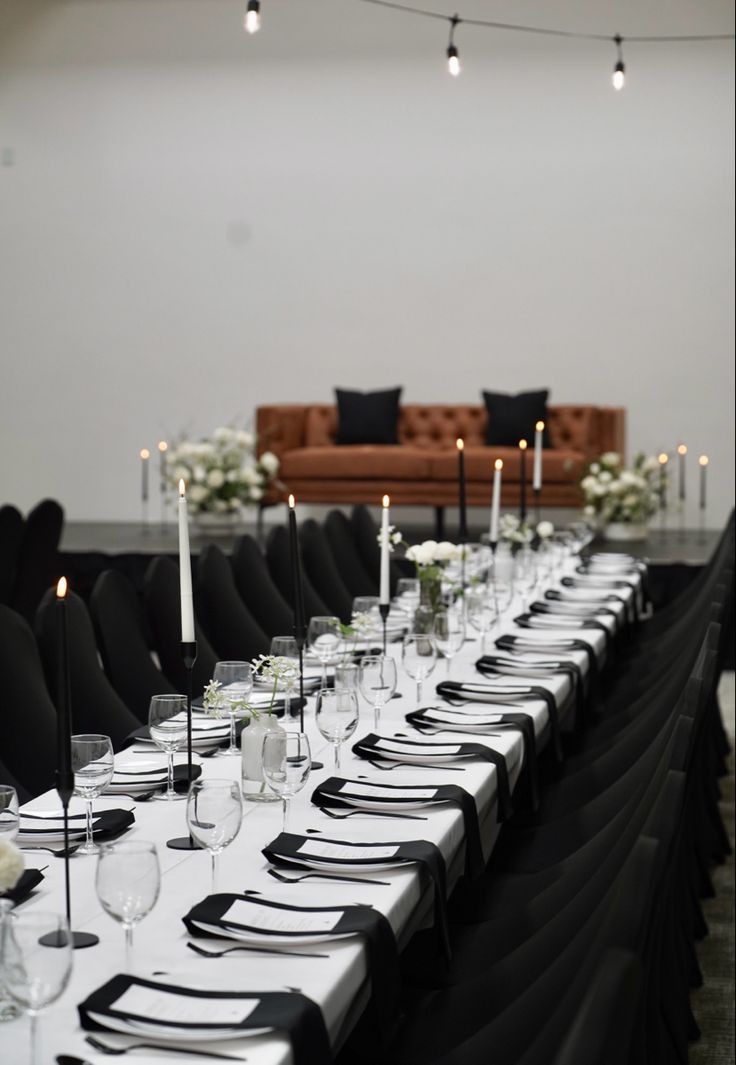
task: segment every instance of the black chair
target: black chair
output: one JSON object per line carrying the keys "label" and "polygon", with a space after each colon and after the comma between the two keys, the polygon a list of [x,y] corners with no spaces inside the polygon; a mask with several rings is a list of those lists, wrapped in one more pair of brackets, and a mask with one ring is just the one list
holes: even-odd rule
{"label": "black chair", "polygon": [[270,639],[257,623],[239,595],[229,561],[219,547],[211,543],[203,549],[199,557],[197,569],[198,585],[198,615],[210,641],[222,660],[250,660],[269,651]]}
{"label": "black chair", "polygon": [[[99,661],[93,626],[85,604],[75,593],[68,593],[66,605],[69,659],[69,674],[73,727],[75,733],[101,733],[110,737],[114,750],[120,749],[133,731],[141,724],[117,694],[104,673]],[[49,589],[40,604],[36,616],[36,637],[47,681],[47,686],[57,706],[57,660],[59,644],[59,616],[54,589]]]}
{"label": "black chair", "polygon": [[37,607],[48,588],[56,583],[60,575],[58,552],[65,514],[58,502],[48,499],[42,501],[30,511],[26,518],[18,559],[16,580],[11,605],[32,624]]}
{"label": "black chair", "polygon": [[145,618],[136,592],[129,580],[118,571],[108,570],[100,574],[92,590],[89,606],[102,662],[107,676],[116,692],[140,723],[147,724],[150,701],[155,694],[175,694],[177,689],[156,666],[150,653],[150,642],[147,638]]}
{"label": "black chair", "polygon": [[231,559],[231,564],[237,590],[242,600],[262,630],[271,638],[277,635],[291,633],[293,626],[293,610],[282,594],[271,575],[262,550],[251,536],[245,534],[236,541]]}
{"label": "black chair", "polygon": [[378,595],[378,584],[368,572],[357,548],[349,520],[341,510],[331,510],[324,521],[324,532],[341,577],[352,597]]}
{"label": "black chair", "polygon": [[314,519],[308,519],[301,524],[299,532],[304,570],[318,594],[329,606],[328,614],[337,615],[343,623],[349,624],[352,616],[352,597],[341,577],[330,549],[329,544],[321,527]]}
{"label": "black chair", "polygon": [[[165,556],[152,559],[146,572],[144,582],[144,606],[155,650],[164,674],[179,692],[186,693],[187,676],[181,653],[181,621],[178,565]],[[195,618],[195,636],[197,644],[197,655],[192,674],[193,696],[199,697],[212,677],[217,656]]]}
{"label": "black chair", "polygon": [[21,514],[13,505],[3,505],[0,509],[0,603],[10,603],[16,579],[17,566],[23,534],[24,522]]}
{"label": "black chair", "polygon": [[0,673],[2,680],[0,699],[0,712],[2,716],[2,746],[0,756],[11,773],[31,795],[38,795],[54,785],[57,760],[56,712],[45,683],[43,667],[31,628],[22,616],[5,605],[0,605]]}
{"label": "black chair", "polygon": [[[266,558],[270,572],[281,594],[292,609],[294,605],[289,536],[285,527],[276,525],[269,534],[266,546]],[[327,616],[332,614],[330,607],[324,602],[315,589],[308,575],[302,567],[302,577],[305,611],[308,619],[313,616]],[[293,629],[293,618],[285,634],[289,634]],[[283,635],[283,631],[274,635]]]}
{"label": "black chair", "polygon": [[0,759],[0,784],[7,785],[14,787],[18,796],[19,804],[27,803],[32,797],[31,793],[27,790]]}

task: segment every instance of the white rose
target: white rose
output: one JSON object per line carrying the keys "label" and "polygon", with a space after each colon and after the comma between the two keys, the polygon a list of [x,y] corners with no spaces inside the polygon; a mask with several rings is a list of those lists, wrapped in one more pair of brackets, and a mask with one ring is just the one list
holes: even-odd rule
{"label": "white rose", "polygon": [[610,483],[613,479],[612,474],[608,471],[604,470],[604,471],[600,473],[599,478],[600,483],[605,484]]}
{"label": "white rose", "polygon": [[232,429],[223,426],[216,428],[213,434],[213,439],[218,443],[229,443],[235,435]]}
{"label": "white rose", "polygon": [[237,430],[235,433],[235,439],[238,445],[244,448],[251,448],[254,443],[254,435],[250,432],[243,430]]}
{"label": "white rose", "polygon": [[198,505],[206,500],[210,494],[208,490],[204,485],[195,484],[190,487],[189,492],[189,499],[193,504]]}
{"label": "white rose", "polygon": [[263,496],[263,490],[258,486],[252,486],[249,493],[250,500],[259,501]]}
{"label": "white rose", "polygon": [[584,492],[589,493],[594,490],[597,484],[596,478],[588,474],[581,482],[581,487]]}
{"label": "white rose", "polygon": [[592,505],[588,505],[583,508],[583,512],[584,516],[589,517],[594,517],[596,512],[594,507]]}
{"label": "white rose", "polygon": [[203,483],[206,481],[207,473],[205,467],[200,464],[196,464],[192,470],[192,479],[196,482]]}
{"label": "white rose", "polygon": [[643,469],[647,472],[656,472],[659,468],[659,462],[657,458],[652,456],[646,459],[643,465]]}
{"label": "white rose", "polygon": [[228,503],[224,500],[218,499],[214,501],[214,507],[215,511],[219,513],[223,513],[227,512],[228,508]]}
{"label": "white rose", "polygon": [[620,465],[621,459],[620,455],[615,452],[605,452],[600,458],[600,462],[602,466],[607,466],[616,467]]}
{"label": "white rose", "polygon": [[11,841],[0,838],[0,890],[5,891],[11,889],[16,885],[24,871],[24,861],[22,853]]}
{"label": "white rose", "polygon": [[239,471],[236,469],[231,469],[227,471],[225,476],[228,483],[234,483],[238,481],[239,477]]}
{"label": "white rose", "polygon": [[460,556],[460,551],[453,543],[446,541],[437,543],[434,557],[439,561],[448,561],[456,559]]}
{"label": "white rose", "polygon": [[538,536],[542,539],[546,539],[550,537],[554,534],[554,524],[548,521],[542,521],[537,526],[536,531]]}
{"label": "white rose", "polygon": [[185,465],[178,465],[174,467],[172,475],[174,480],[178,483],[179,480],[189,481],[190,471]]}
{"label": "white rose", "polygon": [[229,499],[229,506],[230,510],[235,511],[239,511],[241,505],[239,500],[235,498]]}
{"label": "white rose", "polygon": [[589,469],[591,474],[599,474],[601,468],[599,463],[595,462],[590,465]]}
{"label": "white rose", "polygon": [[225,475],[221,469],[216,468],[211,470],[207,476],[207,483],[212,489],[217,489],[223,486],[225,482]]}
{"label": "white rose", "polygon": [[602,498],[608,494],[608,489],[605,485],[601,484],[596,484],[593,493],[596,497]]}
{"label": "white rose", "polygon": [[260,457],[259,461],[261,466],[269,476],[275,475],[279,468],[280,463],[278,457],[270,451],[265,451]]}
{"label": "white rose", "polygon": [[244,468],[240,472],[240,482],[247,485],[259,485],[261,481],[261,475],[253,466]]}

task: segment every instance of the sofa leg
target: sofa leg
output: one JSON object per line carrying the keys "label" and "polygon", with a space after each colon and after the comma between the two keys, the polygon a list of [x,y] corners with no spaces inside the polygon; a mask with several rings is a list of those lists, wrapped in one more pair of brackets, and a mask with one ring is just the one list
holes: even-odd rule
{"label": "sofa leg", "polygon": [[437,506],[434,508],[435,516],[435,539],[442,542],[445,538],[445,510],[444,506]]}

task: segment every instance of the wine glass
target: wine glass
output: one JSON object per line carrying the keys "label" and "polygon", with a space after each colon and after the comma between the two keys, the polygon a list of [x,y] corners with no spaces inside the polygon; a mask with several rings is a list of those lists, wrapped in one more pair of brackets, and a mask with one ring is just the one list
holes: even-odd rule
{"label": "wine glass", "polygon": [[378,731],[380,719],[380,709],[394,696],[397,685],[397,674],[396,663],[394,659],[385,655],[370,655],[362,658],[360,665],[360,675],[359,684],[361,693],[374,708],[374,729]]}
{"label": "wine glass", "polygon": [[166,792],[155,797],[167,801],[183,799],[184,795],[178,795],[174,790],[174,754],[187,739],[187,701],[184,695],[170,694],[152,696],[149,707],[149,729],[151,738],[158,747],[167,754],[168,763],[167,784]]}
{"label": "wine glass", "polygon": [[357,663],[348,661],[337,662],[335,669],[335,679],[334,684],[335,688],[348,689],[357,691],[359,686],[360,672],[360,668]]}
{"label": "wine glass", "polygon": [[2,784],[0,788],[0,838],[11,841],[17,837],[19,830],[19,812],[18,797],[14,787]]}
{"label": "wine glass", "polygon": [[282,832],[287,830],[290,800],[305,786],[310,773],[312,761],[308,737],[302,732],[274,732],[264,736],[263,755],[263,772],[265,780],[274,792],[281,797],[283,806],[283,817]]}
{"label": "wine glass", "polygon": [[462,647],[465,640],[466,632],[465,622],[462,612],[457,610],[439,611],[435,616],[433,624],[433,635],[437,650],[445,657],[447,664],[447,675],[449,678],[452,659]]}
{"label": "wine glass", "polygon": [[512,581],[499,576],[494,575],[489,582],[488,587],[488,592],[494,601],[499,621],[510,607],[513,599],[514,590]]}
{"label": "wine glass", "polygon": [[240,709],[237,704],[242,703],[251,692],[253,685],[253,677],[251,663],[243,661],[224,661],[216,663],[212,679],[221,685],[219,691],[225,699],[230,719],[230,740],[228,748],[220,753],[224,755],[239,754],[239,749],[236,743],[236,718]]}
{"label": "wine glass", "polygon": [[130,972],[134,929],[152,910],[159,896],[160,888],[160,869],[156,844],[141,840],[132,840],[107,843],[101,846],[96,871],[96,892],[105,912],[124,926],[126,970]]}
{"label": "wine glass", "polygon": [[524,548],[518,552],[514,562],[514,584],[522,595],[523,610],[527,610],[530,598],[536,586],[538,577],[537,572],[537,562],[534,552],[528,548]]}
{"label": "wine glass", "polygon": [[466,597],[466,604],[467,618],[471,625],[481,636],[481,656],[486,654],[486,636],[496,621],[498,615],[495,600],[485,589],[477,588],[468,593]]}
{"label": "wine glass", "polygon": [[358,722],[359,712],[357,692],[353,689],[336,688],[332,690],[324,690],[319,693],[316,712],[316,724],[322,736],[334,745],[334,771],[340,772],[340,745],[355,732]]}
{"label": "wine glass", "polygon": [[420,582],[418,578],[400,578],[397,583],[396,592],[397,604],[402,611],[407,614],[410,624],[420,601]]}
{"label": "wine glass", "polygon": [[[3,974],[4,987],[12,999],[28,1013],[30,1021],[31,1050],[30,1065],[40,1065],[42,1059],[39,1051],[38,1020],[41,1011],[60,997],[69,982],[72,962],[72,939],[65,917],[52,913],[32,910],[6,915],[0,927],[0,970]],[[51,947],[44,945],[41,940],[53,943]]]}
{"label": "wine glass", "polygon": [[307,638],[310,649],[320,662],[322,666],[321,688],[327,688],[327,664],[334,659],[339,646],[341,635],[339,618],[332,616],[315,616],[310,619],[308,627]]}
{"label": "wine glass", "polygon": [[287,668],[279,685],[279,689],[283,693],[284,703],[284,718],[288,719],[290,715],[291,692],[295,689],[299,674],[299,649],[296,639],[292,636],[276,636],[271,639],[270,655],[282,659]]}
{"label": "wine glass", "polygon": [[71,737],[71,758],[75,793],[84,799],[86,808],[86,836],[84,844],[79,847],[79,854],[98,854],[99,846],[93,841],[93,801],[110,783],[114,770],[114,758],[111,740],[108,736],[97,734],[80,734]]}
{"label": "wine glass", "polygon": [[230,780],[211,778],[194,781],[189,790],[187,805],[187,821],[190,833],[200,846],[210,851],[212,864],[212,894],[217,891],[218,855],[237,837],[242,821],[242,796],[239,784]]}
{"label": "wine glass", "polygon": [[435,667],[437,656],[437,648],[433,636],[428,633],[409,633],[404,637],[402,649],[402,661],[405,672],[416,682],[417,706],[421,703],[423,681],[430,676]]}
{"label": "wine glass", "polygon": [[352,605],[352,621],[353,625],[359,617],[368,619],[368,624],[361,626],[356,635],[367,641],[378,634],[381,624],[379,596],[366,595],[354,597]]}

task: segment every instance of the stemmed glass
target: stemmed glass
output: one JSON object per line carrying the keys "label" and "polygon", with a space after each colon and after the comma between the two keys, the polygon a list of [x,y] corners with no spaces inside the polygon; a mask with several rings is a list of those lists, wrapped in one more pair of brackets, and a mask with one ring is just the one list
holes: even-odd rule
{"label": "stemmed glass", "polygon": [[[27,1011],[30,1021],[31,1049],[30,1065],[40,1065],[38,1030],[38,1018],[44,1008],[57,1000],[66,988],[70,977],[72,961],[72,944],[71,935],[65,918],[55,913],[32,910],[18,914],[6,915],[0,927],[0,970],[3,974],[4,988],[15,1002]],[[42,939],[55,944],[52,948],[42,945]]]}
{"label": "stemmed glass", "polygon": [[15,788],[9,785],[0,785],[0,838],[12,841],[17,837],[19,830],[19,811],[18,798]]}
{"label": "stemmed glass", "polygon": [[302,732],[273,732],[265,735],[263,749],[263,772],[265,780],[274,792],[281,797],[283,806],[283,818],[282,831],[287,831],[290,801],[305,785],[310,774],[312,761],[308,737]]}
{"label": "stemmed glass", "polygon": [[381,622],[378,596],[357,596],[353,598],[352,609],[352,619],[354,623],[357,618],[367,617],[370,622],[370,626],[367,631],[363,631],[361,634],[365,640],[369,640],[377,634],[380,630]]}
{"label": "stemmed glass", "polygon": [[182,695],[172,694],[152,696],[149,708],[149,729],[151,738],[158,747],[167,754],[168,763],[167,784],[166,792],[155,797],[167,801],[183,799],[184,795],[178,795],[174,789],[174,754],[184,742],[187,736],[186,697]]}
{"label": "stemmed glass", "polygon": [[498,614],[495,599],[484,589],[479,588],[468,593],[466,597],[466,607],[468,620],[472,626],[481,636],[481,656],[486,654],[486,636],[496,621]]}
{"label": "stemmed glass", "polygon": [[410,624],[412,623],[414,615],[420,601],[420,582],[418,578],[400,578],[397,583],[396,592],[397,603],[400,609],[407,614]]}
{"label": "stemmed glass", "polygon": [[288,719],[290,715],[291,692],[295,689],[299,674],[299,668],[298,664],[299,654],[297,640],[292,636],[276,636],[271,639],[270,655],[293,662],[293,668],[289,668],[284,674],[283,679],[278,685],[283,694],[284,700],[284,718]]}
{"label": "stemmed glass", "polygon": [[251,663],[243,661],[224,661],[216,663],[212,679],[221,685],[219,692],[224,698],[230,719],[230,740],[228,748],[219,753],[223,755],[240,754],[239,748],[236,743],[236,718],[239,711],[238,703],[243,701],[251,693],[253,686],[253,676]]}
{"label": "stemmed glass", "polygon": [[320,662],[322,666],[321,688],[327,688],[327,664],[334,659],[338,649],[341,637],[340,622],[338,618],[333,616],[315,616],[310,619],[308,627],[307,638],[310,649]]}
{"label": "stemmed glass", "polygon": [[341,661],[336,664],[335,669],[335,679],[334,684],[335,688],[348,689],[358,691],[360,676],[360,668],[358,664],[352,661]]}
{"label": "stemmed glass", "polygon": [[423,681],[430,676],[435,667],[437,656],[437,648],[433,636],[427,633],[409,633],[404,637],[402,649],[402,661],[405,672],[416,682],[417,706],[421,703]]}
{"label": "stemmed glass", "polygon": [[512,580],[494,576],[488,583],[488,591],[494,601],[499,621],[509,608],[512,602],[514,591]]}
{"label": "stemmed glass", "polygon": [[360,677],[359,682],[360,690],[365,699],[372,705],[374,712],[374,729],[378,731],[380,720],[380,709],[394,696],[397,685],[397,674],[396,663],[394,659],[385,655],[372,655],[363,657],[360,664]]}
{"label": "stemmed glass", "polygon": [[101,846],[96,871],[96,889],[99,900],[106,912],[114,919],[122,923],[125,935],[126,970],[130,973],[134,929],[152,910],[158,898],[160,890],[160,869],[156,845],[141,839],[108,843]]}
{"label": "stemmed glass", "polygon": [[217,890],[218,855],[237,837],[242,821],[242,796],[239,784],[230,780],[211,778],[195,781],[190,787],[187,804],[187,821],[190,833],[200,846],[210,851],[212,863],[212,894]]}
{"label": "stemmed glass", "polygon": [[84,844],[78,849],[80,854],[97,854],[100,846],[93,841],[93,801],[110,783],[114,770],[114,757],[111,741],[108,736],[97,734],[83,734],[71,736],[71,756],[75,793],[84,799],[86,808],[86,836]]}
{"label": "stemmed glass", "polygon": [[524,610],[528,610],[529,600],[536,586],[538,577],[537,572],[537,561],[533,551],[524,547],[517,555],[514,562],[514,584],[521,594]]}
{"label": "stemmed glass", "polygon": [[334,745],[334,771],[340,772],[340,745],[356,731],[359,716],[358,697],[355,689],[337,688],[333,690],[322,690],[318,697],[316,713],[316,724],[322,736]]}
{"label": "stemmed glass", "polygon": [[447,675],[449,678],[452,659],[462,647],[465,640],[466,632],[465,622],[462,612],[455,610],[437,612],[433,624],[433,635],[437,650],[445,657],[447,664]]}

